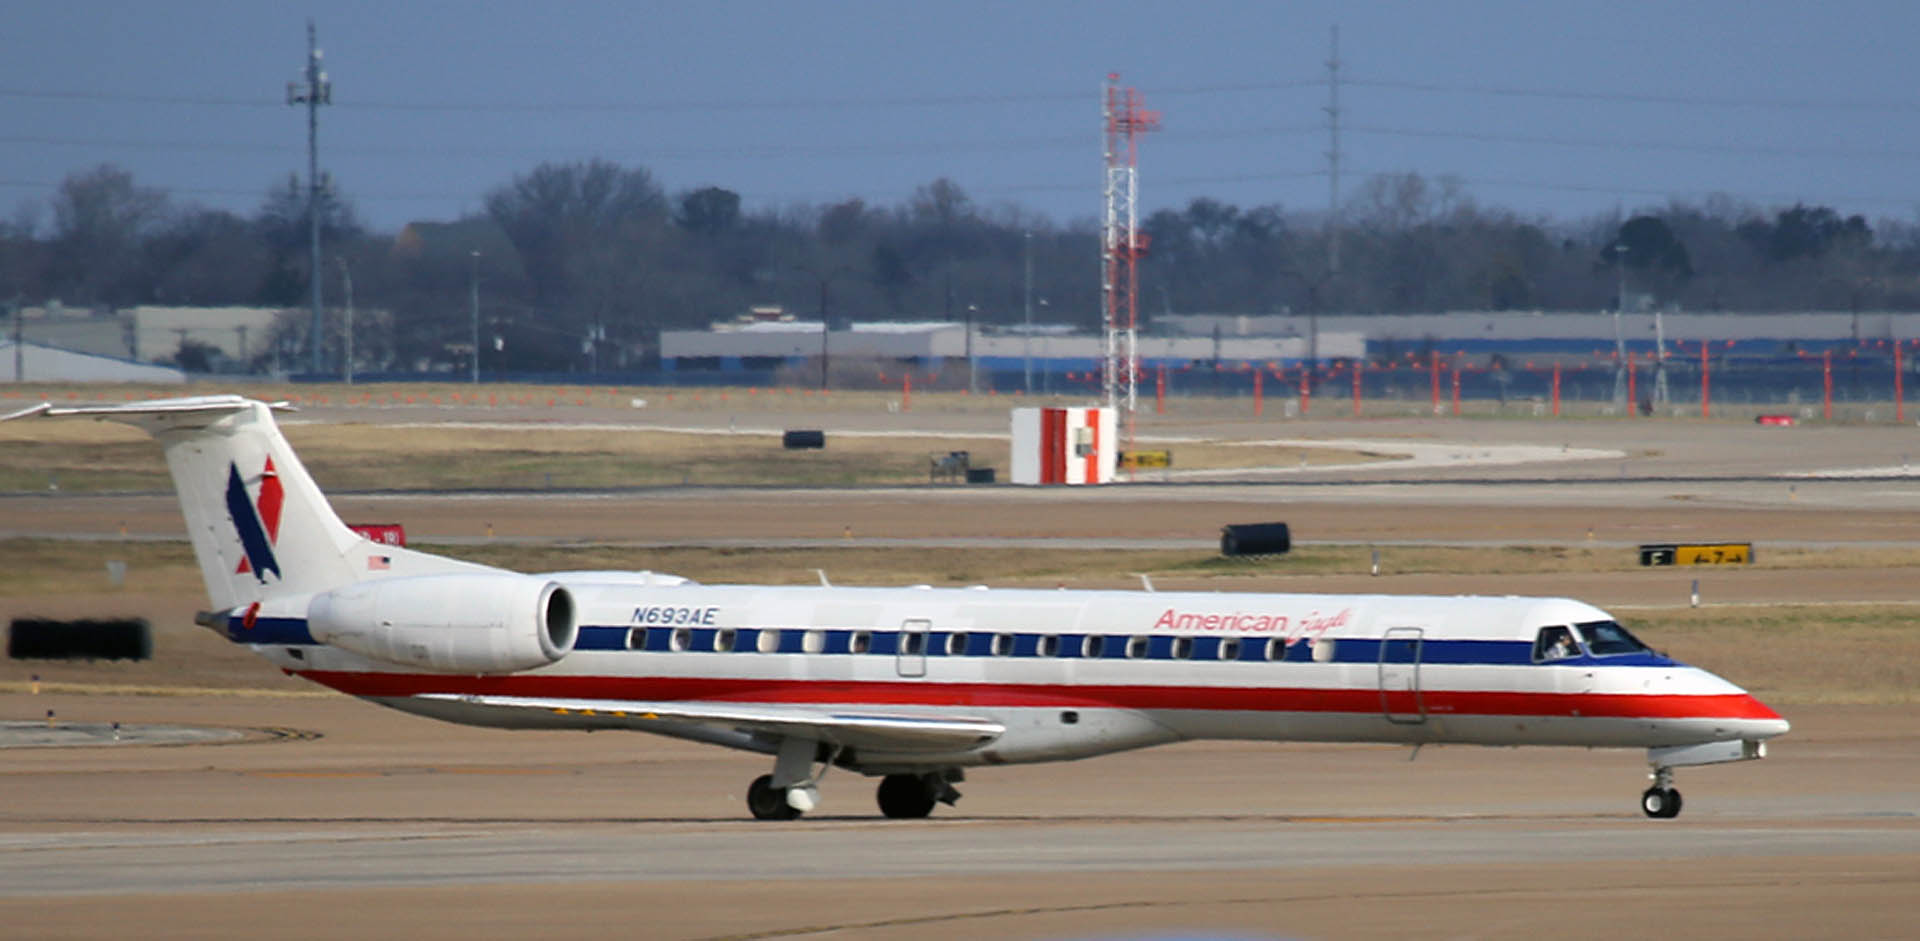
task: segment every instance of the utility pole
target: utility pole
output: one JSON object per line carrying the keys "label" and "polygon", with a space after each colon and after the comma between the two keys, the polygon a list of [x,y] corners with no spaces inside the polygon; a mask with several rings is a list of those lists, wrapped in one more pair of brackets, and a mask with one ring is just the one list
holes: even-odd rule
{"label": "utility pole", "polygon": [[968,304],[966,308],[964,351],[968,369],[968,391],[970,395],[977,394],[977,373],[973,348],[974,321],[978,306],[974,304]]}
{"label": "utility pole", "polygon": [[24,382],[24,346],[23,315],[20,299],[17,295],[11,302],[13,321],[14,364],[14,374],[13,378],[16,383]]}
{"label": "utility pole", "polygon": [[1631,408],[1633,403],[1626,402],[1626,358],[1623,328],[1623,311],[1626,301],[1625,258],[1629,249],[1624,243],[1617,243],[1614,248],[1617,277],[1617,296],[1614,314],[1614,324],[1616,336],[1616,362],[1613,398],[1617,406],[1622,407],[1623,411]]}
{"label": "utility pole", "polygon": [[345,258],[341,257],[336,259],[342,274],[345,300],[345,312],[342,371],[344,384],[351,386],[353,382],[354,310],[353,287],[350,269]]}
{"label": "utility pole", "polygon": [[1032,248],[1033,232],[1027,231],[1024,238],[1025,274],[1023,297],[1024,319],[1024,393],[1030,396],[1033,392],[1033,382],[1032,337],[1033,331],[1032,308],[1032,289],[1033,271]]}
{"label": "utility pole", "polygon": [[[1340,168],[1341,159],[1340,138],[1339,68],[1339,27],[1331,27],[1330,56],[1327,62],[1329,95],[1328,104],[1325,109],[1329,122],[1330,146],[1327,154],[1329,169],[1328,266],[1329,297],[1334,283],[1338,279],[1341,265],[1340,253],[1341,241]],[[1309,305],[1308,367],[1318,363],[1318,305]]]}
{"label": "utility pole", "polygon": [[311,372],[317,376],[323,369],[323,331],[320,229],[320,206],[321,184],[318,168],[317,149],[318,110],[321,105],[330,104],[330,82],[320,67],[322,54],[318,46],[314,22],[310,19],[307,24],[309,55],[304,81],[289,82],[287,88],[288,105],[306,105],[308,110],[309,151],[308,212],[310,244],[311,319],[309,340],[311,345]]}
{"label": "utility pole", "polygon": [[471,383],[478,385],[480,379],[480,364],[478,285],[478,264],[481,254],[477,249],[470,252],[471,262],[470,291],[470,333],[472,344]]}
{"label": "utility pole", "polygon": [[1654,321],[1656,342],[1655,385],[1653,396],[1654,403],[1665,406],[1669,399],[1669,392],[1667,375],[1664,367],[1665,353],[1665,342],[1662,310],[1657,306],[1654,311]]}

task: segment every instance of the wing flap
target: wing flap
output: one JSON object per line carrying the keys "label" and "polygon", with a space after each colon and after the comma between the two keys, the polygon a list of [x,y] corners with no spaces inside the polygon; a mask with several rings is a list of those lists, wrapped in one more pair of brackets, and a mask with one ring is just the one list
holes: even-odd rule
{"label": "wing flap", "polygon": [[979,718],[859,712],[757,704],[686,701],[631,701],[486,695],[424,694],[417,698],[502,708],[542,711],[562,715],[624,720],[643,730],[648,722],[690,724],[744,730],[782,737],[801,737],[847,747],[889,752],[946,752],[976,747],[996,740],[1006,730],[1002,724]]}

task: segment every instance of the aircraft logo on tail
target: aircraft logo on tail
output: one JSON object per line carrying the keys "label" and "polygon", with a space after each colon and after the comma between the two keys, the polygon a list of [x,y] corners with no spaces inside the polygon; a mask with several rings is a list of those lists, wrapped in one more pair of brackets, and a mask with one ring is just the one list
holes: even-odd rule
{"label": "aircraft logo on tail", "polygon": [[278,580],[282,577],[274,551],[285,495],[269,456],[263,470],[257,503],[249,495],[236,465],[230,461],[226,495],[227,508],[236,528],[245,555],[236,569],[236,574],[251,572],[261,584],[266,584],[266,576],[270,571]]}

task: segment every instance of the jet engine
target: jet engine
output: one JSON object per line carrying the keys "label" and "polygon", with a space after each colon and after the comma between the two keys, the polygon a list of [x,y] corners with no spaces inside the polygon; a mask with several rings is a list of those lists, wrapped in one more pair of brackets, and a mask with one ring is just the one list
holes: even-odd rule
{"label": "jet engine", "polygon": [[364,581],[316,595],[308,606],[309,631],[316,640],[379,661],[437,672],[480,675],[512,673],[554,663],[572,650],[578,635],[577,611],[571,594],[557,583],[540,577],[506,573],[480,573],[404,577]]}

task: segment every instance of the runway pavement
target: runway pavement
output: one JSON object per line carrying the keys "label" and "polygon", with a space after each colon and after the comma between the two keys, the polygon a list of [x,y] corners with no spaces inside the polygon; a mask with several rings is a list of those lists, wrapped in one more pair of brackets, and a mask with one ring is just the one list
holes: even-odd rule
{"label": "runway pavement", "polygon": [[1635,752],[1438,747],[1418,756],[1391,747],[1193,743],[1075,763],[975,771],[960,805],[923,822],[885,821],[872,810],[871,780],[831,773],[819,815],[779,824],[748,821],[738,795],[764,759],[627,733],[512,733],[441,725],[343,698],[0,696],[3,711],[55,701],[78,722],[137,712],[170,722],[233,729],[270,721],[302,734],[232,745],[6,751],[0,791],[0,921],[9,937],[478,936],[801,937],[824,932],[863,937],[1370,936],[1614,936],[1628,933],[1897,936],[1912,924],[1920,878],[1920,718],[1899,707],[1804,707],[1787,711],[1797,727],[1763,762],[1683,771],[1688,811],[1677,821],[1646,821],[1634,806],[1645,768]]}

